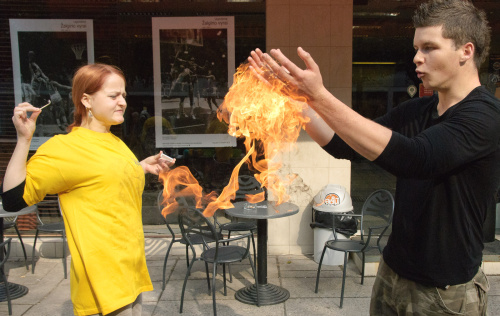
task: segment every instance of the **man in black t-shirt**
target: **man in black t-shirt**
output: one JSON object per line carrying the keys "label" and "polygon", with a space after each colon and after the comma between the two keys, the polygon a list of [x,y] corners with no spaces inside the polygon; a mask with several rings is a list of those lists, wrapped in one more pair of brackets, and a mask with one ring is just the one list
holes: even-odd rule
{"label": "man in black t-shirt", "polygon": [[311,119],[305,128],[309,135],[328,152],[338,158],[351,158],[355,152],[372,161],[397,176],[396,199],[392,232],[383,254],[373,289],[370,310],[370,315],[438,315],[452,313],[468,315],[482,315],[486,313],[488,282],[480,267],[483,247],[482,230],[487,210],[494,205],[496,192],[500,183],[500,101],[480,85],[478,70],[488,55],[490,40],[490,29],[484,12],[475,8],[469,0],[431,0],[417,7],[414,17],[415,34],[414,40],[416,72],[426,88],[438,91],[433,97],[411,100],[400,105],[384,116],[374,121],[366,119],[334,97],[323,85],[319,68],[308,52],[298,47],[298,55],[305,63],[306,69],[299,68],[277,49],[269,52],[279,63],[259,50],[252,52],[249,60],[253,70],[265,77],[264,63],[282,80],[297,87],[307,96],[309,107],[303,113]]}

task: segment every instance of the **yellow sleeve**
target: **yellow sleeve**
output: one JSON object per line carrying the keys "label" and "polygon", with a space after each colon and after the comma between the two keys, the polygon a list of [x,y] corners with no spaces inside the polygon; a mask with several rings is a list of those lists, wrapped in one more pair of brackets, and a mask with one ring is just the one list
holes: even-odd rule
{"label": "yellow sleeve", "polygon": [[66,181],[65,181],[61,167],[67,164],[62,158],[63,157],[64,147],[57,137],[53,137],[39,147],[37,151],[27,163],[27,172],[23,198],[28,205],[32,205],[43,200],[47,194],[56,194],[67,189]]}

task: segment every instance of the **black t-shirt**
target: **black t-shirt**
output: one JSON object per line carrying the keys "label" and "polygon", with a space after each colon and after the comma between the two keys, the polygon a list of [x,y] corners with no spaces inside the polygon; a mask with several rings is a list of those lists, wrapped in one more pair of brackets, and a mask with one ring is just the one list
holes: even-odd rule
{"label": "black t-shirt", "polygon": [[[482,87],[478,87],[464,99],[439,116],[437,112],[438,96],[409,100],[375,121],[393,130],[392,138],[384,151],[374,162],[397,177],[395,204],[392,232],[383,254],[385,262],[400,276],[426,285],[441,286],[460,284],[470,281],[477,271],[482,261],[483,239],[483,226],[487,210],[494,207],[500,182],[500,101]],[[323,149],[338,158],[352,158],[353,152],[337,135]]]}

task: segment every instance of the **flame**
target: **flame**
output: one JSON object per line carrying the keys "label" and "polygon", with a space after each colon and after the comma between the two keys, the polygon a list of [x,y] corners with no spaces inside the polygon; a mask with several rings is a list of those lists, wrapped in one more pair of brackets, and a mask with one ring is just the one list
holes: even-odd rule
{"label": "flame", "polygon": [[[305,106],[306,99],[295,90],[274,76],[268,76],[267,82],[260,80],[249,68],[249,64],[241,64],[235,74],[233,83],[224,99],[223,108],[231,114],[229,122],[228,134],[240,138],[245,138],[244,143],[247,153],[233,170],[228,184],[219,196],[212,192],[204,196],[201,187],[198,182],[186,167],[178,167],[160,176],[164,184],[164,202],[165,207],[162,212],[164,216],[174,211],[178,205],[176,198],[182,196],[195,196],[196,208],[204,208],[203,215],[212,216],[217,209],[225,209],[233,207],[232,202],[238,189],[238,176],[240,168],[244,162],[248,163],[251,170],[256,170],[255,178],[270,191],[277,205],[289,200],[286,189],[297,175],[287,175],[284,179],[277,174],[282,166],[280,155],[290,149],[290,145],[295,144],[301,130],[308,121],[301,113]],[[247,201],[254,203],[264,201],[264,192],[253,196],[247,196]]]}
{"label": "flame", "polygon": [[246,196],[246,200],[251,203],[257,203],[261,202],[265,200],[265,192],[263,192],[253,195],[244,195]]}

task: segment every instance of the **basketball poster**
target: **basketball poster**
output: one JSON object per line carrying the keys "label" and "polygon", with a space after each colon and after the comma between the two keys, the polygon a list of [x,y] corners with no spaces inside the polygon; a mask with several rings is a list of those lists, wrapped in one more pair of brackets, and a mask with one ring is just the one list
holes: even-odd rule
{"label": "basketball poster", "polygon": [[93,31],[93,20],[35,19],[10,19],[10,29],[13,69],[15,104],[28,102],[37,107],[41,107],[51,102],[49,106],[42,112],[37,120],[37,125],[30,150],[36,150],[44,141],[57,134],[66,133],[66,127],[72,123],[74,107],[71,98],[71,89],[73,73],[79,66],[94,62]]}
{"label": "basketball poster", "polygon": [[234,40],[234,16],[211,16],[206,17],[170,17],[152,18],[154,82],[155,124],[156,147],[161,148],[212,147],[236,147],[236,139],[227,134],[227,127],[217,119],[216,112],[229,88],[232,84],[232,79],[235,71]]}

